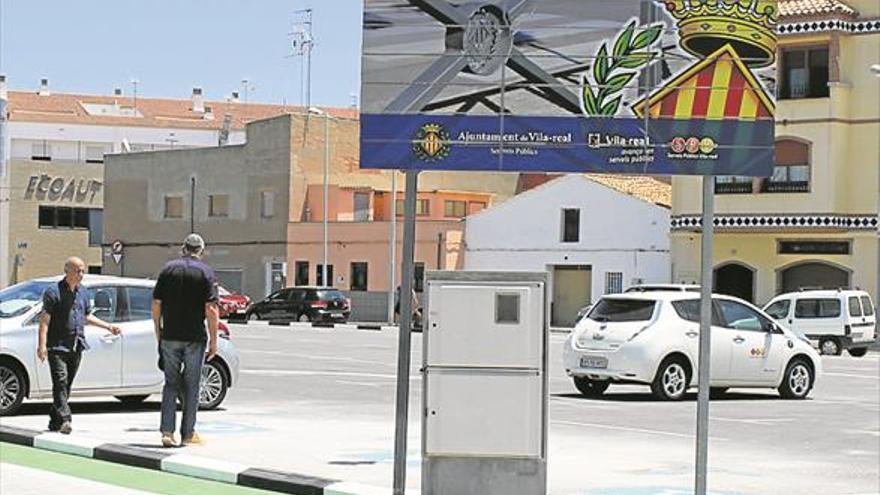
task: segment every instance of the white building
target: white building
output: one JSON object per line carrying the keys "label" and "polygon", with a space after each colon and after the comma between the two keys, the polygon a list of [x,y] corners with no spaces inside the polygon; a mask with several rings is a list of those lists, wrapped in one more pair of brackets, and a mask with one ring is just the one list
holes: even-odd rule
{"label": "white building", "polygon": [[59,272],[59,259],[76,254],[85,260],[90,271],[99,273],[111,257],[107,249],[102,249],[104,154],[240,144],[245,142],[245,124],[294,110],[285,106],[242,103],[234,92],[226,101],[205,101],[200,88],[193,88],[190,98],[170,99],[146,98],[123,94],[118,88],[112,95],[84,95],[53,92],[44,78],[34,90],[16,91],[8,90],[6,77],[0,74],[0,110],[5,106],[5,119],[0,119],[0,289],[13,282]]}
{"label": "white building", "polygon": [[578,310],[594,301],[603,294],[620,292],[633,283],[669,283],[671,274],[669,244],[670,214],[670,186],[653,178],[586,175],[567,175],[548,182],[466,219],[464,265],[466,270],[546,270],[550,275],[552,291],[552,326],[572,326]]}

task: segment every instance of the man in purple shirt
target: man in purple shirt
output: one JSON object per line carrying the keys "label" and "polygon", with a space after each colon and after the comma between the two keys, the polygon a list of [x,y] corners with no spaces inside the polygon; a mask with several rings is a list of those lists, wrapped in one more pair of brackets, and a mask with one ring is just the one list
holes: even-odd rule
{"label": "man in purple shirt", "polygon": [[[201,371],[204,362],[212,360],[217,355],[218,307],[217,283],[213,269],[200,259],[206,245],[199,234],[191,234],[185,239],[182,251],[182,257],[168,262],[159,275],[153,294],[152,315],[165,377],[162,399],[160,428],[163,447],[175,446],[176,401],[179,394],[183,397],[183,411],[180,429],[181,445],[202,444],[201,439],[195,431],[196,417],[199,404]],[[207,334],[204,323],[206,318],[208,323]]]}

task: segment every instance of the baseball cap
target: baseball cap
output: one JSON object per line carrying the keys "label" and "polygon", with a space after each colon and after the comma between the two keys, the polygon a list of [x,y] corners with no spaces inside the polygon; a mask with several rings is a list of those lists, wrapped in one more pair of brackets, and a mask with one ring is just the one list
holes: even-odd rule
{"label": "baseball cap", "polygon": [[191,233],[185,238],[184,242],[184,246],[191,249],[196,249],[201,250],[205,248],[205,242],[203,238],[199,234]]}

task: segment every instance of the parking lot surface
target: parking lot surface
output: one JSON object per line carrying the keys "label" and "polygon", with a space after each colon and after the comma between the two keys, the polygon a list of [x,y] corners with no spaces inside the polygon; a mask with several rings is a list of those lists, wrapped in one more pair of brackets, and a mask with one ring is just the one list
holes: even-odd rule
{"label": "parking lot surface", "polygon": [[[196,455],[257,466],[383,486],[391,486],[397,332],[393,331],[367,331],[232,325],[232,337],[242,355],[241,377],[220,410],[199,414],[199,430],[208,443],[189,449]],[[773,494],[859,495],[880,493],[880,354],[873,352],[862,358],[824,357],[825,374],[807,401],[782,401],[774,390],[733,389],[725,398],[712,402],[710,432],[710,491],[716,494],[768,495]],[[678,403],[656,403],[646,386],[612,386],[601,400],[581,398],[562,369],[561,345],[565,335],[551,335],[549,486],[551,494],[608,495],[677,494],[692,487],[696,406],[695,393]],[[105,441],[158,449],[158,395],[139,407],[124,406],[113,399],[74,401],[74,433]],[[421,334],[414,334],[411,392],[408,487],[419,487]],[[3,418],[2,424],[42,430],[48,421],[46,402],[30,402],[17,417]]]}

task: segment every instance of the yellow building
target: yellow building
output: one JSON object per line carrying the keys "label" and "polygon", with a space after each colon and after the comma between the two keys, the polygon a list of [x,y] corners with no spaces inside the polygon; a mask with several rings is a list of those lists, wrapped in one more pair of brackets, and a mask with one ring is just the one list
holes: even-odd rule
{"label": "yellow building", "polygon": [[[762,304],[778,293],[802,288],[853,286],[870,291],[876,302],[880,285],[880,246],[878,242],[880,201],[880,2],[875,0],[779,0],[776,152],[774,174],[769,178],[717,177],[714,256],[716,290]],[[699,282],[700,236],[701,184],[699,177],[677,177],[673,179],[672,240],[673,277],[676,282]]]}

